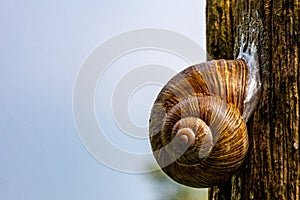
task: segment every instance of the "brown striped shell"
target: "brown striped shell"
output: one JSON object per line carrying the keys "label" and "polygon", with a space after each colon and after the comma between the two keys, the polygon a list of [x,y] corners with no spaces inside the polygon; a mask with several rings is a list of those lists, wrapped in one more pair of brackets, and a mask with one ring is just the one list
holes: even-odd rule
{"label": "brown striped shell", "polygon": [[197,65],[192,66],[184,70],[172,78],[161,91],[156,100],[151,111],[149,131],[150,131],[150,139],[154,155],[158,163],[164,172],[177,182],[193,187],[209,187],[225,181],[233,175],[242,162],[247,153],[248,145],[248,139],[246,125],[242,117],[245,108],[244,103],[246,97],[249,72],[246,62],[242,59],[229,61],[221,60],[215,60]]}

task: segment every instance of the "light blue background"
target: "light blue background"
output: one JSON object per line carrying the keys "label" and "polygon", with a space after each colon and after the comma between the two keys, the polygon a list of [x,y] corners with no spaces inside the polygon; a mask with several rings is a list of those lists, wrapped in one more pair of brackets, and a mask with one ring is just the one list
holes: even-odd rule
{"label": "light blue background", "polygon": [[[75,200],[114,199],[134,199],[152,200],[156,198],[154,187],[147,174],[128,174],[116,171],[102,165],[89,154],[81,143],[76,131],[72,111],[72,94],[74,82],[81,65],[88,56],[90,52],[103,42],[117,34],[135,29],[149,27],[173,30],[192,39],[205,49],[205,1],[199,0],[184,1],[180,0],[164,0],[144,1],[138,0],[118,1],[114,0],[106,1],[91,1],[67,0],[63,1],[13,0],[0,0],[0,56],[1,60],[0,77],[0,199],[11,200],[35,200],[71,199]],[[132,119],[137,119],[137,123],[145,124],[147,116],[137,112],[132,114]],[[118,145],[126,148],[126,144],[122,144],[123,139]],[[143,99],[138,96],[134,101]]]}

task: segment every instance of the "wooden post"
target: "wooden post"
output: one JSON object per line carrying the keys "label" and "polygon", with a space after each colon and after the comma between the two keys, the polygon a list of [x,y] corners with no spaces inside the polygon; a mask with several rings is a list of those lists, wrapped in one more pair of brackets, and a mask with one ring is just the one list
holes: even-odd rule
{"label": "wooden post", "polygon": [[[271,200],[275,199],[288,200],[296,200],[300,199],[299,193],[300,177],[299,138],[299,114],[300,62],[299,58],[300,50],[300,24],[299,19],[300,13],[299,0],[263,0],[259,1],[247,0],[207,0],[207,50],[211,59],[222,58],[232,59],[235,55],[234,49],[235,39],[241,37],[241,33],[247,36],[254,31],[258,31],[258,52],[262,85],[262,94],[256,110],[248,123],[248,128],[250,143],[250,147],[247,158],[237,174],[228,182],[210,189],[208,198],[212,200],[219,199],[258,199]],[[263,25],[253,30],[247,29],[252,18],[254,12]]]}

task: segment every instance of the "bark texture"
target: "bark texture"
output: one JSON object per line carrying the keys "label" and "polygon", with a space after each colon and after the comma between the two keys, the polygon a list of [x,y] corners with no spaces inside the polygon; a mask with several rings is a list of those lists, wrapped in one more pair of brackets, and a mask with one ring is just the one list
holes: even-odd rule
{"label": "bark texture", "polygon": [[[258,106],[248,124],[248,129],[250,144],[247,158],[237,174],[229,181],[209,190],[209,199],[259,199],[270,200],[277,199],[296,200],[300,199],[299,193],[300,177],[299,138],[299,102],[300,80],[299,68],[300,40],[300,28],[299,19],[300,13],[299,0],[263,0],[259,1],[245,0],[207,0],[207,48],[210,58],[232,59],[235,55],[234,46],[243,33],[248,38],[254,32],[258,32],[258,50],[262,88],[262,92]],[[255,14],[261,22],[261,26],[249,29],[252,19]]]}

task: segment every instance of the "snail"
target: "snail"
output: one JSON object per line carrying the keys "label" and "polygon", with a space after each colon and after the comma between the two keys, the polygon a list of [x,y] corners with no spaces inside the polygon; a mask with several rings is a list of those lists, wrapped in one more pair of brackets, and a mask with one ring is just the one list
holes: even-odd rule
{"label": "snail", "polygon": [[243,54],[237,60],[214,60],[189,67],[185,69],[173,77],[161,90],[156,99],[152,108],[149,123],[149,131],[152,150],[155,158],[158,164],[167,175],[177,182],[192,187],[201,188],[210,187],[226,181],[233,175],[242,163],[247,153],[249,144],[246,123],[257,103],[260,84],[257,67],[255,61]]}

